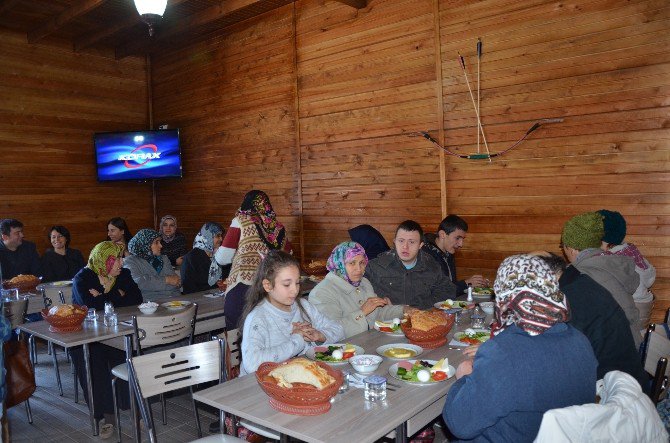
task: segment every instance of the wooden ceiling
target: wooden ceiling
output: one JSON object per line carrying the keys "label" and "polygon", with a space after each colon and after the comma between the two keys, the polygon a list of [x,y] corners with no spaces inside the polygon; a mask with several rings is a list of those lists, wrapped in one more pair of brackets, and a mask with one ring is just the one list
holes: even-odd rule
{"label": "wooden ceiling", "polygon": [[[204,38],[211,33],[291,3],[295,0],[169,0],[163,19],[155,26],[155,35],[150,38],[147,25],[141,20],[132,0],[0,0],[0,26],[26,34],[28,42],[34,44],[50,43],[71,46],[73,51],[99,51],[121,58],[133,55],[143,55],[158,50],[163,47],[188,44]],[[367,0],[332,0],[360,9],[367,6]]]}

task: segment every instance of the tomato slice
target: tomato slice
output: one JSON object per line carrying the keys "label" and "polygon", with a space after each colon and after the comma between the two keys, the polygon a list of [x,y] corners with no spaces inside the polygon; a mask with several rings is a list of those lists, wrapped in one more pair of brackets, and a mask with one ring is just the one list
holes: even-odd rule
{"label": "tomato slice", "polygon": [[433,380],[438,381],[444,380],[447,378],[447,374],[444,372],[440,371],[436,371],[432,373],[432,376]]}
{"label": "tomato slice", "polygon": [[356,354],[353,352],[344,352],[343,355],[343,360],[349,359],[350,358],[354,356]]}
{"label": "tomato slice", "polygon": [[394,332],[392,328],[388,327],[381,327],[378,329],[382,332],[386,332],[390,333]]}

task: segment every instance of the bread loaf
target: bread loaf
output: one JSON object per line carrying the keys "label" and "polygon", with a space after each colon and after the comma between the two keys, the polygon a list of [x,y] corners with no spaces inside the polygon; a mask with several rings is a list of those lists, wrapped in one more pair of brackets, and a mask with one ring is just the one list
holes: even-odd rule
{"label": "bread loaf", "polygon": [[441,312],[421,311],[415,311],[411,316],[411,324],[412,328],[418,330],[423,331],[427,331],[437,326],[445,325],[447,321],[443,314]]}
{"label": "bread loaf", "polygon": [[336,380],[315,362],[304,358],[295,358],[287,363],[279,366],[272,370],[269,375],[275,378],[279,386],[289,388],[293,387],[292,383],[302,383],[314,386],[318,389],[323,389],[333,383]]}

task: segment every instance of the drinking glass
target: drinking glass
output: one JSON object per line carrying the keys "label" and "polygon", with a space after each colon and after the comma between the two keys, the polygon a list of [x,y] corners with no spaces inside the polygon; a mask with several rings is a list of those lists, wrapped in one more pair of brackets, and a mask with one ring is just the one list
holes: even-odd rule
{"label": "drinking glass", "polygon": [[386,378],[381,376],[375,375],[366,377],[363,381],[364,381],[364,394],[365,400],[372,401],[380,401],[385,400],[387,395],[386,388]]}
{"label": "drinking glass", "polygon": [[117,325],[118,323],[118,317],[116,313],[110,313],[104,315],[104,325],[108,327],[112,327]]}
{"label": "drinking glass", "polygon": [[97,321],[97,317],[96,310],[95,308],[89,308],[87,312],[86,321],[91,322],[93,322]]}
{"label": "drinking glass", "polygon": [[19,290],[16,288],[12,288],[10,289],[2,289],[1,292],[1,298],[4,300],[18,300],[19,298]]}

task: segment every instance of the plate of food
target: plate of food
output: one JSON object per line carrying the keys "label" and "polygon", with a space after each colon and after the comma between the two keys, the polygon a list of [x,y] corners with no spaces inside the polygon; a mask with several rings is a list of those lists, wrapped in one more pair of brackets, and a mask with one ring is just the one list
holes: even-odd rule
{"label": "plate of food", "polygon": [[475,329],[469,328],[464,331],[456,333],[454,335],[454,339],[462,343],[470,345],[475,344],[479,344],[483,343],[489,339],[491,332],[485,329]]}
{"label": "plate of food", "polygon": [[332,344],[312,347],[307,350],[305,354],[306,357],[312,360],[319,361],[333,365],[340,365],[347,364],[350,358],[356,355],[360,355],[366,353],[362,347],[347,343],[336,343]]}
{"label": "plate of food", "polygon": [[419,355],[423,352],[423,348],[416,345],[405,343],[394,343],[381,346],[376,349],[376,352],[381,356],[396,360],[410,359]]}
{"label": "plate of food", "polygon": [[72,286],[72,280],[62,280],[64,281],[59,281],[44,283],[39,284],[37,287],[38,289],[50,287],[57,288],[67,287]]}
{"label": "plate of food", "polygon": [[162,302],[161,306],[164,307],[169,310],[175,310],[182,309],[187,307],[192,303],[189,301],[171,301],[163,303]]}
{"label": "plate of food", "polygon": [[395,318],[390,321],[384,321],[376,320],[375,322],[374,329],[391,336],[396,336],[400,337],[405,335],[401,329],[401,321],[399,318]]}
{"label": "plate of food", "polygon": [[444,310],[457,309],[459,308],[464,310],[473,308],[475,303],[464,301],[459,301],[448,299],[434,304],[434,307],[440,309]]}
{"label": "plate of food", "polygon": [[389,374],[394,378],[404,382],[416,385],[423,386],[439,383],[448,379],[455,375],[455,368],[448,363],[448,359],[444,358],[438,361],[432,360],[406,360],[393,364],[389,369]]}

